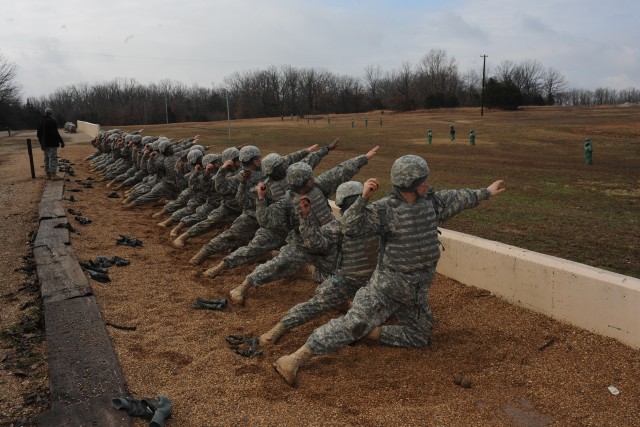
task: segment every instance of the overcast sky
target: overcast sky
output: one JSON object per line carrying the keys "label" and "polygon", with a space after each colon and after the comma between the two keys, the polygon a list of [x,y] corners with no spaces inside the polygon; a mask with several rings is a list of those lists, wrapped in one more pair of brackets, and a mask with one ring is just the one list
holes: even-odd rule
{"label": "overcast sky", "polygon": [[365,66],[378,64],[385,72],[397,69],[405,62],[415,65],[432,49],[441,49],[456,60],[460,74],[472,69],[482,72],[482,55],[487,55],[487,66],[490,71],[504,61],[536,60],[545,68],[553,67],[566,77],[570,87],[590,89],[605,87],[620,89],[640,86],[640,0],[397,0],[393,1],[219,0],[60,0],[2,0],[0,19],[0,53],[16,65],[23,96],[47,96],[59,87],[71,84],[109,81],[118,78],[133,78],[144,85],[167,78],[207,87],[224,85],[224,78],[237,71],[262,69],[272,65],[323,69],[336,74],[362,77]]}

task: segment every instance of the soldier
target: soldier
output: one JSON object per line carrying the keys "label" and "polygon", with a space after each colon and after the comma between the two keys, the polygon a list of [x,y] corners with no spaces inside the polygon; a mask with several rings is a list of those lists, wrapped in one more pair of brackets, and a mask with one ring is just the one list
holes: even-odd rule
{"label": "soldier", "polygon": [[316,268],[316,273],[322,281],[326,275],[331,274],[334,268],[334,259],[306,247],[299,233],[299,199],[306,195],[311,201],[312,220],[321,226],[329,222],[334,218],[327,199],[339,185],[351,179],[376,153],[379,147],[376,146],[366,154],[345,161],[314,179],[311,166],[302,162],[295,163],[288,168],[286,178],[290,188],[282,199],[267,208],[265,198],[266,188],[262,182],[258,187],[257,214],[263,224],[287,224],[290,229],[286,245],[282,247],[278,255],[269,261],[258,266],[252,273],[247,276],[244,282],[230,292],[231,300],[237,304],[244,304],[245,294],[250,287],[260,287],[267,283],[293,274],[308,262],[312,262]]}
{"label": "soldier", "polygon": [[[307,247],[326,253],[330,253],[332,248],[337,247],[339,263],[335,272],[321,283],[316,290],[314,296],[310,299],[293,307],[286,314],[271,330],[260,336],[259,343],[264,346],[274,343],[283,335],[290,330],[312,320],[325,313],[338,308],[353,298],[358,289],[365,286],[376,266],[379,247],[379,235],[375,233],[370,233],[355,237],[342,235],[340,220],[336,219],[320,228],[316,223],[310,220],[310,200],[304,196],[300,201],[300,234]],[[336,192],[336,204],[342,213],[351,206],[362,192],[363,184],[356,181],[350,181],[340,185]]]}
{"label": "soldier", "polygon": [[216,192],[214,178],[222,164],[222,153],[213,153],[205,155],[202,159],[202,165],[205,171],[199,175],[200,181],[198,185],[200,191],[204,196],[204,202],[198,206],[193,214],[185,216],[179,219],[179,223],[170,231],[170,236],[175,237],[179,236],[182,230],[196,224],[201,221],[205,220],[212,211],[220,206],[222,200],[222,196]]}
{"label": "soldier", "polygon": [[45,114],[37,130],[37,137],[44,154],[44,158],[46,177],[47,180],[62,180],[63,178],[57,175],[58,161],[57,153],[58,147],[64,148],[64,142],[58,130],[58,126],[56,120],[52,117],[53,112],[51,108],[45,108]]}
{"label": "soldier", "polygon": [[236,192],[240,182],[240,175],[234,179],[230,179],[242,172],[239,157],[240,151],[235,147],[229,147],[222,152],[223,160],[223,165],[217,172],[214,179],[216,191],[222,196],[222,201],[218,208],[214,209],[205,219],[192,226],[184,233],[177,238],[172,243],[174,247],[183,248],[188,239],[202,235],[215,228],[219,228],[231,222],[240,215],[242,209],[235,199]]}
{"label": "soldier", "polygon": [[[261,164],[263,174],[267,177],[264,182],[266,189],[265,197],[267,205],[271,205],[284,196],[288,188],[286,177],[287,168],[292,164],[302,160],[315,168],[328,153],[336,148],[339,142],[339,137],[329,145],[316,151],[317,145],[290,154],[284,157],[276,153],[271,153],[264,157]],[[202,273],[205,277],[214,278],[224,270],[256,261],[273,250],[281,248],[284,244],[288,231],[286,224],[263,224],[258,217],[260,226],[253,238],[247,245],[239,248],[227,256],[218,264]]]}
{"label": "soldier", "polygon": [[[480,201],[504,192],[503,180],[497,180],[486,188],[475,190],[442,190],[434,193],[429,187],[429,169],[425,160],[416,155],[408,155],[395,160],[391,170],[392,191],[389,196],[367,206],[368,199],[379,189],[378,181],[373,178],[366,181],[362,195],[345,214],[343,221],[345,235],[359,235],[373,231],[381,236],[381,257],[368,285],[360,289],[355,295],[351,309],[342,317],[330,321],[313,332],[302,347],[292,354],[278,359],[274,364],[275,369],[290,386],[296,385],[298,367],[315,355],[328,354],[364,337],[394,346],[423,348],[430,345],[433,319],[428,300],[428,293],[440,254],[437,226],[465,209],[476,207]],[[392,314],[398,319],[397,324],[383,324]]]}
{"label": "soldier", "polygon": [[242,173],[234,175],[232,179],[234,183],[230,187],[237,182],[236,201],[243,209],[241,214],[236,218],[228,229],[219,234],[204,245],[196,255],[189,261],[193,264],[198,265],[213,254],[217,252],[223,252],[234,250],[250,241],[254,236],[259,227],[255,210],[255,191],[247,191],[247,188],[252,189],[265,178],[261,168],[261,158],[260,151],[256,146],[249,145],[242,147],[239,153],[239,160],[242,164]]}

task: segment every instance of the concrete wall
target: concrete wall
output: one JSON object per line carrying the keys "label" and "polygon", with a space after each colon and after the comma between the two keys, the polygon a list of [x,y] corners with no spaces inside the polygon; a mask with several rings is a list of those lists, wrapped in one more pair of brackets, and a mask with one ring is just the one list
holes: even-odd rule
{"label": "concrete wall", "polygon": [[570,261],[448,230],[442,229],[440,239],[445,248],[437,269],[438,273],[465,284],[485,289],[509,302],[602,335],[614,338],[634,348],[640,348],[640,279],[622,275]]}
{"label": "concrete wall", "polygon": [[100,125],[78,120],[77,123],[77,131],[80,132],[87,134],[93,138],[97,136],[100,131]]}

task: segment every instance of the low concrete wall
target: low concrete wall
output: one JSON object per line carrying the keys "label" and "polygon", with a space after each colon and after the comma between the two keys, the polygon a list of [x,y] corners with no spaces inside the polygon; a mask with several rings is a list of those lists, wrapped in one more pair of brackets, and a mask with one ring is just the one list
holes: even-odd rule
{"label": "low concrete wall", "polygon": [[437,269],[438,273],[465,284],[485,289],[512,303],[593,332],[616,339],[635,348],[640,348],[640,323],[637,312],[640,308],[640,279],[622,275],[562,259],[441,228],[440,239],[444,247]]}
{"label": "low concrete wall", "polygon": [[77,131],[80,132],[87,134],[93,138],[94,138],[99,134],[100,130],[100,125],[98,124],[94,124],[89,122],[81,121],[77,121]]}

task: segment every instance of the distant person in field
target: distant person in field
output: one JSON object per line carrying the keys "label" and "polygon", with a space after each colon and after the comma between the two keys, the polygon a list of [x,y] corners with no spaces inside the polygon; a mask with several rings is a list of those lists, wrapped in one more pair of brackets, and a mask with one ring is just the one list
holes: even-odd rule
{"label": "distant person in field", "polygon": [[53,112],[51,108],[46,108],[41,122],[37,130],[37,137],[44,154],[44,163],[47,180],[62,180],[63,178],[58,176],[57,173],[58,162],[57,151],[58,147],[64,147],[64,142],[60,134],[59,134],[57,122],[52,116]]}
{"label": "distant person in field", "polygon": [[451,142],[455,141],[455,135],[456,131],[454,126],[452,125],[450,128],[450,138]]}

